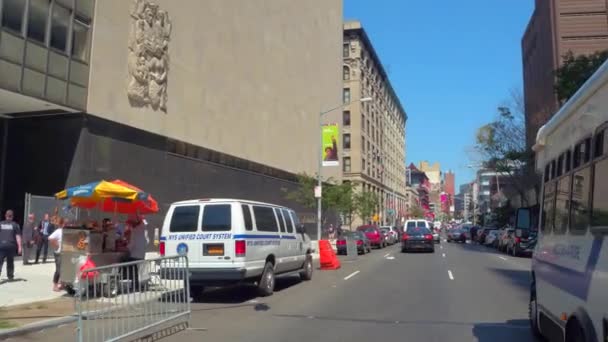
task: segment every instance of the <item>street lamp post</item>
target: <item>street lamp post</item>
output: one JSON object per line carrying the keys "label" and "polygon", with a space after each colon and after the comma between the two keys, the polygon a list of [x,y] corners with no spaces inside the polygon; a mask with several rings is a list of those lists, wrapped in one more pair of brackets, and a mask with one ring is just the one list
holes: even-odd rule
{"label": "street lamp post", "polygon": [[315,195],[317,198],[317,240],[321,240],[321,231],[322,209],[322,179],[321,174],[323,162],[323,116],[338,109],[344,108],[344,107],[356,102],[367,102],[372,100],[371,96],[363,98],[346,103],[341,104],[341,105],[325,111],[320,112],[319,118],[320,128],[319,127],[320,137],[319,142],[320,144],[318,150],[319,155],[317,175],[317,190],[315,191]]}

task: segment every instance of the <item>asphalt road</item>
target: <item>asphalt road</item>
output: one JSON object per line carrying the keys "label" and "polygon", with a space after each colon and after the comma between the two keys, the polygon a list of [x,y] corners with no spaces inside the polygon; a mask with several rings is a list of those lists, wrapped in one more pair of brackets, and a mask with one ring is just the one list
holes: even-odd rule
{"label": "asphalt road", "polygon": [[[311,282],[300,282],[297,276],[277,280],[277,288],[273,297],[257,298],[253,289],[245,288],[220,289],[206,292],[199,301],[192,304],[191,326],[166,337],[162,341],[373,341],[389,340],[420,341],[472,341],[489,342],[512,341],[535,341],[529,331],[527,312],[530,259],[511,257],[477,245],[449,244],[443,241],[434,254],[422,253],[402,254],[397,245],[373,252],[353,262],[343,261],[342,269],[335,271],[316,271]],[[17,341],[63,341],[74,332],[72,326],[61,328],[13,339]]]}

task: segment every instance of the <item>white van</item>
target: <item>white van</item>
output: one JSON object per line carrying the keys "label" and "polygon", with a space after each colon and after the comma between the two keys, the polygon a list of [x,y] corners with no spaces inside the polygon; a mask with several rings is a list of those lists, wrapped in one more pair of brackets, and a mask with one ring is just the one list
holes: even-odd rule
{"label": "white van", "polygon": [[298,273],[303,280],[311,280],[313,269],[310,242],[295,212],[288,208],[266,203],[232,199],[201,199],[176,202],[171,205],[164,220],[160,241],[160,255],[187,255],[190,269],[190,286],[192,295],[197,295],[207,286],[223,286],[249,282],[257,285],[260,295],[267,296],[272,294],[275,286],[275,275],[283,274]]}

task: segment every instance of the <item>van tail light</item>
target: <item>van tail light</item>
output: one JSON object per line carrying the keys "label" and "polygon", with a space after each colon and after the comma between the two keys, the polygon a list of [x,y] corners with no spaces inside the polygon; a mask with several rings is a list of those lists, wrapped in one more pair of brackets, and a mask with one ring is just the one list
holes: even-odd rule
{"label": "van tail light", "polygon": [[163,241],[161,241],[159,245],[159,252],[160,256],[165,256],[165,242]]}
{"label": "van tail light", "polygon": [[363,245],[363,241],[361,240],[357,240],[357,245],[359,246]]}
{"label": "van tail light", "polygon": [[346,245],[346,240],[337,240],[336,243],[338,245],[342,245],[340,246],[345,245]]}
{"label": "van tail light", "polygon": [[409,239],[409,235],[405,233],[404,233],[402,237],[402,240],[405,241]]}
{"label": "van tail light", "polygon": [[236,240],[235,243],[235,256],[238,257],[244,257],[246,254],[246,241],[244,240]]}
{"label": "van tail light", "polygon": [[424,236],[426,240],[433,240],[433,235],[431,234],[427,234]]}
{"label": "van tail light", "polygon": [[521,238],[520,237],[516,237],[515,239],[515,243],[519,244],[520,242],[521,244]]}

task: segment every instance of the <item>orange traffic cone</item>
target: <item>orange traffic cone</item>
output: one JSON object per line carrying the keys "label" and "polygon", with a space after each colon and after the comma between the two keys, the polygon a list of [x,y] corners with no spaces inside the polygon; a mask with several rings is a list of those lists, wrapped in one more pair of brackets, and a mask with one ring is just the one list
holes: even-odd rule
{"label": "orange traffic cone", "polygon": [[341,266],[340,262],[335,253],[328,240],[319,240],[320,265],[320,270],[335,270],[340,268]]}

